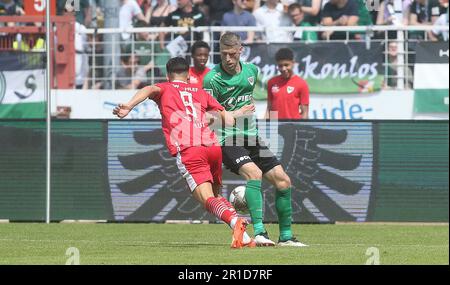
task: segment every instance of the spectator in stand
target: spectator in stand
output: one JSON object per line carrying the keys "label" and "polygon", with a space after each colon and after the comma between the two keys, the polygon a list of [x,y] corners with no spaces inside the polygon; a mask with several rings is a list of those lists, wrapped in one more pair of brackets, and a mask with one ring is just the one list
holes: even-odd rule
{"label": "spectator in stand", "polygon": [[246,8],[244,9],[253,14],[257,9],[261,7],[261,0],[244,0],[244,3],[246,7]]}
{"label": "spectator in stand", "polygon": [[145,18],[147,23],[150,23],[151,12],[152,4],[153,0],[136,0],[136,1],[140,8]]}
{"label": "spectator in stand", "polygon": [[137,55],[133,54],[129,55],[121,55],[121,66],[116,75],[117,77],[116,85],[118,89],[136,89],[140,88],[147,83],[147,77],[146,75],[149,70],[153,68],[153,64],[149,63],[148,65],[139,67],[139,59]]}
{"label": "spectator in stand", "polygon": [[189,80],[191,84],[195,85],[199,88],[203,88],[203,82],[204,78],[210,70],[207,65],[209,59],[210,51],[210,47],[207,43],[202,41],[197,41],[199,42],[195,42],[191,49],[191,54],[193,62],[193,66],[189,70],[190,79]]}
{"label": "spectator in stand", "polygon": [[282,27],[286,27],[291,26],[291,22],[289,18],[284,12],[284,8],[282,4],[277,0],[267,0],[264,6],[257,9],[254,13],[255,19],[256,17],[257,26],[259,26],[267,28],[271,28],[267,33],[264,40],[271,42],[290,42],[291,40],[290,33],[288,32],[278,30],[275,28]]}
{"label": "spectator in stand", "polygon": [[[411,2],[408,0],[402,1],[403,5],[403,15],[402,19],[398,19],[395,11],[394,4],[394,0],[385,0],[380,3],[380,8],[378,11],[376,21],[376,25],[402,25],[400,24],[408,25],[408,14],[409,6]],[[393,39],[397,38],[397,31],[388,31],[388,39]],[[378,35],[379,38],[384,39],[385,37],[384,32],[379,32]]]}
{"label": "spectator in stand", "polygon": [[[410,9],[410,13],[409,24],[413,26],[429,26],[434,24],[440,16],[441,14],[445,14],[445,9],[440,4],[438,0],[416,0],[411,3]],[[413,39],[424,39],[425,37],[424,32],[417,31],[413,31],[409,33],[409,37]]]}
{"label": "spectator in stand", "polygon": [[[134,53],[138,56],[139,62],[139,66],[153,65],[155,67],[152,69],[147,71],[147,77],[154,79],[154,78],[161,79],[165,79],[166,75],[166,70],[165,65],[170,58],[169,52],[165,49],[161,49],[159,44],[152,43],[153,39],[153,35],[148,32],[143,32],[139,33],[136,33],[135,43],[128,44],[125,48],[124,55],[129,55]],[[135,24],[137,28],[146,27],[147,23],[144,21],[139,21]]]}
{"label": "spectator in stand", "polygon": [[[25,15],[25,13],[21,6],[20,6],[13,0],[0,0],[0,16],[8,16]],[[8,25],[6,26],[15,26],[15,23],[11,22],[6,24]],[[0,23],[0,27],[3,26],[3,23]]]}
{"label": "spectator in stand", "polygon": [[449,15],[448,0],[441,0],[441,6],[442,6],[447,9],[447,12],[439,17],[434,24],[434,29],[431,31],[429,31],[429,36],[432,41],[449,41],[449,31],[439,30],[438,27],[450,26],[449,25]]}
{"label": "spectator in stand", "polygon": [[[147,21],[141,9],[138,4],[135,0],[121,0],[122,3],[120,8],[119,17],[119,27],[122,29],[133,28],[133,19],[135,18],[139,20],[147,22]],[[127,41],[131,39],[131,34],[129,33],[122,33],[121,36],[123,41]]]}
{"label": "spectator in stand", "polygon": [[208,17],[209,23],[212,26],[221,26],[222,24],[222,20],[225,13],[233,9],[233,1],[231,0],[202,0],[205,13]]}
{"label": "spectator in stand", "polygon": [[[162,26],[169,27],[187,27],[187,28],[203,26],[207,26],[207,22],[204,14],[200,10],[197,6],[194,6],[191,0],[177,0],[177,10],[169,14]],[[182,34],[177,34],[183,36],[184,40],[189,43],[193,40],[198,41],[203,39],[203,33],[194,33],[194,39],[191,39],[191,32],[187,32]],[[165,32],[160,34],[161,47],[164,48],[164,41],[166,36]],[[167,34],[167,39],[165,40],[170,40],[170,34]],[[174,34],[174,38],[178,37]]]}
{"label": "spectator in stand", "polygon": [[160,27],[166,20],[170,13],[174,12],[177,8],[176,6],[170,4],[168,0],[157,0],[155,5],[149,8],[148,13],[150,16],[148,17],[150,25],[150,26],[155,27]]}
{"label": "spectator in stand", "polygon": [[403,23],[404,25],[408,25],[408,15],[409,15],[408,11],[410,8],[411,1],[410,0],[406,0],[402,1],[403,5],[403,21],[399,22],[398,23],[397,18],[395,14],[394,1],[395,0],[385,0],[380,3],[380,9],[379,9],[377,14],[376,25],[395,25]]}
{"label": "spectator in stand", "polygon": [[[303,19],[305,19],[305,14],[302,9],[301,5],[297,3],[293,3],[295,4],[291,4],[288,8],[288,13],[292,21],[294,26],[299,27],[305,27],[312,26],[310,22],[307,22]],[[317,34],[316,32],[308,31],[300,31],[293,34],[293,40],[296,41],[314,42],[318,40]]]}
{"label": "spectator in stand", "polygon": [[[244,0],[233,0],[234,9],[224,14],[222,22],[222,26],[233,26],[252,27],[256,26],[256,20],[254,16],[249,12],[245,10],[246,6],[245,5]],[[238,32],[242,40],[245,44],[249,44],[254,42],[255,32]]]}
{"label": "spectator in stand", "polygon": [[409,25],[418,25],[429,26],[435,23],[435,22],[441,15],[446,13],[446,9],[441,5],[438,0],[416,0],[411,3],[410,10],[410,18]]}
{"label": "spectator in stand", "polygon": [[288,48],[282,48],[276,53],[275,58],[281,75],[272,78],[268,83],[268,99],[267,104],[266,119],[308,119],[309,107],[309,88],[307,82],[294,73],[295,61],[294,52]]}
{"label": "spectator in stand", "polygon": [[398,60],[399,55],[398,50],[398,45],[396,41],[391,41],[388,45],[388,68],[385,83],[384,89],[397,89],[398,81],[404,79],[398,77],[398,72],[399,68],[403,68],[403,75],[406,80],[405,88],[410,89],[413,84],[413,73],[411,69],[408,65],[399,65]]}
{"label": "spectator in stand", "polygon": [[[322,25],[327,26],[357,26],[359,19],[359,10],[358,3],[354,0],[330,0],[325,6],[322,13]],[[322,33],[322,39],[347,39],[347,32],[337,32],[327,31]],[[351,33],[348,38],[352,38]]]}
{"label": "spectator in stand", "polygon": [[298,2],[301,6],[302,7],[302,11],[305,15],[304,17],[304,21],[309,23],[313,26],[319,25],[320,21],[320,14],[322,6],[322,0],[299,0]]}
{"label": "spectator in stand", "polygon": [[[139,66],[145,66],[150,64],[155,65],[152,57],[153,51],[153,47],[155,47],[155,54],[154,59],[157,60],[160,52],[159,49],[157,52],[156,50],[159,45],[154,45],[151,43],[152,37],[150,33],[146,32],[135,33],[135,41],[125,46],[122,55],[128,55],[135,54],[138,58],[138,62]],[[150,77],[153,75],[157,77],[161,76],[159,68],[155,68],[147,72],[147,76]],[[148,27],[146,21],[138,21],[136,24],[136,28]],[[151,74],[153,70],[154,74]],[[167,57],[165,60],[168,61]]]}
{"label": "spectator in stand", "polygon": [[25,13],[21,6],[15,1],[13,0],[0,0],[0,15],[3,16],[10,16],[21,15],[25,15]]}
{"label": "spectator in stand", "polygon": [[[90,4],[90,0],[79,0],[79,3],[80,11],[76,11],[74,14],[77,22],[84,26],[88,28],[91,27],[92,17],[92,8]],[[61,15],[65,13],[67,1],[57,1],[57,11],[58,15]]]}

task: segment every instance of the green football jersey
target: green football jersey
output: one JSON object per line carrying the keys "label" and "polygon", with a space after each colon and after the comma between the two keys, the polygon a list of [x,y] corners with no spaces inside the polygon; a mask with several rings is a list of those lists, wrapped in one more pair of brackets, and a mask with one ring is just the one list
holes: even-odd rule
{"label": "green football jersey", "polygon": [[[254,64],[241,62],[242,71],[239,74],[233,75],[228,74],[222,69],[221,64],[216,65],[205,77],[203,83],[204,89],[209,93],[224,107],[226,111],[234,111],[239,109],[246,105],[253,103],[253,92],[257,83],[258,69]],[[252,115],[243,121],[238,121],[237,126],[225,128],[219,133],[220,141],[223,144],[228,136],[240,136],[249,137],[258,135],[256,116]]]}

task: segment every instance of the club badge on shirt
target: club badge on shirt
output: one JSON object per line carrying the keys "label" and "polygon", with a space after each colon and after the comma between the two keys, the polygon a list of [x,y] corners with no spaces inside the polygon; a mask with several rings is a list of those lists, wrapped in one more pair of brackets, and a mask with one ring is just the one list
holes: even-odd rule
{"label": "club badge on shirt", "polygon": [[295,87],[288,86],[287,89],[288,94],[290,94],[295,91]]}
{"label": "club badge on shirt", "polygon": [[249,78],[248,77],[248,82],[253,86],[255,82],[255,78],[253,76]]}

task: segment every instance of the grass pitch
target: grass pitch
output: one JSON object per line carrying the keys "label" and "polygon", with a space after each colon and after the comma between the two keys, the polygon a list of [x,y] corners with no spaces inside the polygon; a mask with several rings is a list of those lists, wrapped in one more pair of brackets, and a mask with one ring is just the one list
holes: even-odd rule
{"label": "grass pitch", "polygon": [[[51,264],[64,265],[69,257],[65,254],[68,248],[75,247],[80,251],[80,264],[131,264],[176,265],[238,264],[257,265],[344,264],[364,265],[370,256],[365,254],[369,248],[375,247],[379,250],[379,264],[449,264],[449,225],[416,225],[366,224],[332,225],[293,225],[294,232],[302,242],[310,246],[305,248],[293,248],[279,247],[230,250],[231,232],[225,225],[217,224],[204,225],[140,224],[18,224],[0,224],[0,264]],[[268,225],[268,231],[273,239],[277,239],[278,225]]]}

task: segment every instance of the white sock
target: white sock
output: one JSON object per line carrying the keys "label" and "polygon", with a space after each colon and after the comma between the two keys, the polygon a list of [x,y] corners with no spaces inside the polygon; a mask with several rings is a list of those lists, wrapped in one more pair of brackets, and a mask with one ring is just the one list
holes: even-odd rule
{"label": "white sock", "polygon": [[232,218],[232,219],[229,226],[232,228],[230,229],[234,229],[235,225],[237,221],[238,217],[236,217]]}
{"label": "white sock", "polygon": [[250,243],[251,239],[249,235],[245,232],[244,231],[243,238],[243,243],[245,244]]}

